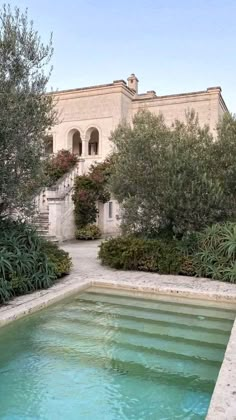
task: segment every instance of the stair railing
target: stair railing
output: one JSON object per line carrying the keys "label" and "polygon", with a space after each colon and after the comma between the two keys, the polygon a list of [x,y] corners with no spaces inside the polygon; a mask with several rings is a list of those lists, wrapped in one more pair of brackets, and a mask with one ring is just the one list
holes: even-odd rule
{"label": "stair railing", "polygon": [[56,236],[59,241],[72,238],[74,234],[74,216],[73,212],[74,204],[72,198],[75,179],[78,175],[82,175],[84,172],[84,159],[80,159],[77,165],[62,177],[53,185],[42,190],[40,194],[36,198],[35,203],[38,213],[48,212],[49,222],[49,236]]}

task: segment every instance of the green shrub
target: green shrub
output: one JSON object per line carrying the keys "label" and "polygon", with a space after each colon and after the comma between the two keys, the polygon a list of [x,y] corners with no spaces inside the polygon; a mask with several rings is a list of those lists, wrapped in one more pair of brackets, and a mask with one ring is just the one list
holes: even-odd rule
{"label": "green shrub", "polygon": [[198,235],[198,251],[194,257],[194,262],[197,274],[199,276],[209,277],[217,280],[221,280],[234,283],[236,282],[236,223],[229,223],[215,224],[207,228]]}
{"label": "green shrub", "polygon": [[0,278],[0,303],[4,303],[8,301],[11,298],[12,294],[12,288],[10,283],[2,278]]}
{"label": "green shrub", "polygon": [[173,240],[161,240],[143,239],[131,236],[120,237],[109,239],[101,244],[99,254],[102,264],[118,269],[148,271],[169,274],[184,274],[193,275],[194,273],[191,256],[186,256],[181,249],[177,245],[177,241]]}
{"label": "green shrub", "polygon": [[110,139],[114,144],[116,151],[110,182],[111,192],[121,205],[122,209],[121,227],[124,234],[139,234],[144,237],[159,237],[161,230],[167,229],[172,231],[172,237],[176,235],[181,238],[186,232],[200,231],[211,224],[236,219],[236,118],[226,113],[217,130],[217,136],[212,137],[208,126],[201,127],[193,109],[186,113],[186,122],[175,121],[169,128],[161,114],[157,116],[146,110],[141,110],[135,114],[132,124],[123,123],[118,126],[111,135]]}
{"label": "green shrub", "polygon": [[181,268],[179,275],[180,274],[190,276],[195,276],[196,274],[196,268],[194,263],[193,256],[189,255],[185,255],[182,257]]}
{"label": "green shrub", "polygon": [[207,228],[200,233],[185,234],[181,240],[171,239],[166,237],[159,239],[145,239],[132,236],[126,236],[109,239],[101,244],[99,254],[102,264],[118,269],[149,271],[170,274],[194,275],[212,278],[212,279],[236,283],[236,223],[229,223],[215,224]]}
{"label": "green shrub", "polygon": [[70,257],[68,253],[58,247],[56,244],[49,241],[45,241],[43,244],[43,249],[47,256],[49,260],[54,266],[55,272],[58,279],[64,275],[69,274],[72,266],[72,262]]}
{"label": "green shrub", "polygon": [[68,273],[70,266],[70,260],[64,251],[56,250],[57,246],[53,244],[47,243],[39,237],[35,229],[24,222],[0,219],[0,230],[1,234],[0,239],[0,303],[7,302],[13,296],[24,294],[33,291],[50,287],[55,281],[59,277],[64,273]]}
{"label": "green shrub", "polygon": [[93,240],[101,238],[101,232],[98,226],[90,224],[82,228],[76,230],[76,239],[83,240]]}

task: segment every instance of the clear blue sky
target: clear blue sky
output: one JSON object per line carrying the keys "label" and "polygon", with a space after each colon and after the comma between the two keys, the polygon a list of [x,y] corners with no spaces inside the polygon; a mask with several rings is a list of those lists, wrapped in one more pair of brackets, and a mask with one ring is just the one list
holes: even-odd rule
{"label": "clear blue sky", "polygon": [[126,79],[130,73],[135,73],[140,81],[140,92],[155,90],[160,95],[200,90],[213,86],[221,85],[226,103],[231,112],[236,113],[236,0],[97,0],[9,0],[10,5],[17,5],[21,8],[29,7],[29,13],[41,35],[46,40],[52,30],[54,41],[53,74],[50,82],[54,89],[66,89],[111,82],[116,79]]}

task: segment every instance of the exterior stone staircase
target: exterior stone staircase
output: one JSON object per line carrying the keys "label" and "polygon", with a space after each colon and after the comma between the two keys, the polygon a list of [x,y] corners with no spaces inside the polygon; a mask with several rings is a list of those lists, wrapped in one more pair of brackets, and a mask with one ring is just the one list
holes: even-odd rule
{"label": "exterior stone staircase", "polygon": [[43,238],[52,242],[58,242],[58,240],[55,235],[50,235],[49,230],[49,211],[42,211],[38,213],[34,220],[34,224],[39,235]]}
{"label": "exterior stone staircase", "polygon": [[35,200],[35,206],[37,214],[33,222],[39,234],[46,239],[56,242],[60,242],[66,240],[74,238],[75,234],[74,215],[74,204],[72,199],[75,179],[77,175],[82,175],[84,172],[84,160],[80,159],[78,165],[75,167],[61,178],[52,186],[42,190]]}

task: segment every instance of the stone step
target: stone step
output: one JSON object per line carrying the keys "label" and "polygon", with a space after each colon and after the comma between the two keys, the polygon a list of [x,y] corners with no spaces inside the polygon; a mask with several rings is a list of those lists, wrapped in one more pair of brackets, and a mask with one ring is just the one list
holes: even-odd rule
{"label": "stone step", "polygon": [[57,238],[55,236],[49,235],[49,214],[46,210],[45,212],[40,212],[35,219],[34,224],[38,233],[43,239],[48,240],[55,243],[59,242]]}
{"label": "stone step", "polygon": [[48,229],[44,229],[40,228],[41,229],[37,229],[37,231],[41,236],[46,235],[48,235],[48,231],[49,233]]}
{"label": "stone step", "polygon": [[46,232],[42,233],[43,232],[38,232],[39,236],[44,239],[49,241],[52,242],[58,243],[59,242],[57,238],[54,236],[48,234],[50,233]]}
{"label": "stone step", "polygon": [[49,241],[54,243],[58,243],[59,241],[56,237],[51,235],[48,235],[43,238]]}
{"label": "stone step", "polygon": [[42,230],[44,229],[38,229],[36,230],[39,235],[42,236],[47,236],[48,234],[48,229]]}
{"label": "stone step", "polygon": [[49,214],[42,214],[40,213],[36,215],[35,218],[36,219],[40,218],[44,219],[48,219],[49,218]]}
{"label": "stone step", "polygon": [[35,226],[37,232],[42,232],[40,231],[44,232],[48,232],[49,230],[49,226],[48,226],[38,225],[40,226]]}
{"label": "stone step", "polygon": [[49,225],[49,221],[47,220],[39,221],[41,220],[36,220],[35,222],[34,220],[34,225],[37,226],[45,225],[48,226]]}

